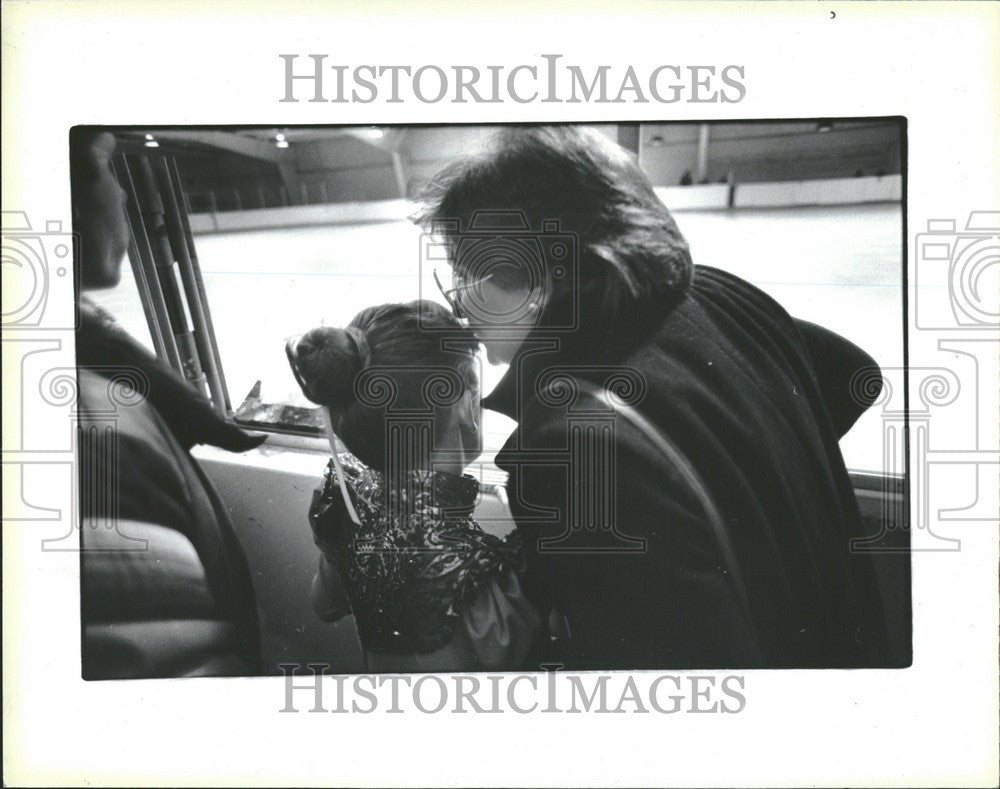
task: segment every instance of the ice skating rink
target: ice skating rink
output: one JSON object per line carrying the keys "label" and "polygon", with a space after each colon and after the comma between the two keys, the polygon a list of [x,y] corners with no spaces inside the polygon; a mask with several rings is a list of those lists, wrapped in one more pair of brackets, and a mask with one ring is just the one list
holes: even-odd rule
{"label": "ice skating rink", "polygon": [[[423,297],[443,301],[427,267],[420,264],[420,230],[406,221],[346,226],[320,226],[196,235],[195,241],[233,407],[237,407],[256,380],[262,380],[264,400],[303,402],[285,360],[284,339],[319,325],[344,325],[364,306]],[[901,386],[903,357],[902,216],[898,202],[851,206],[677,212],[674,216],[691,247],[695,262],[726,269],[758,285],[794,315],[823,325],[849,338],[872,355],[897,387]],[[865,415],[841,444],[849,469],[882,473],[882,419],[877,407]],[[149,335],[130,269],[126,266],[118,289],[92,294],[136,336],[149,345]],[[496,451],[513,425],[497,414],[484,417],[486,449]],[[484,392],[489,390],[504,370],[483,364]]]}

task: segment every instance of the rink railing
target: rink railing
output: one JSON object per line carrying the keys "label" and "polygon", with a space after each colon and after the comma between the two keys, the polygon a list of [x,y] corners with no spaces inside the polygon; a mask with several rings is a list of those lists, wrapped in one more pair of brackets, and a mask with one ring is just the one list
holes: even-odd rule
{"label": "rink railing", "polygon": [[[656,187],[655,192],[671,210],[676,212],[759,208],[778,208],[898,202],[902,199],[902,176],[893,175],[777,182],[727,184],[723,183]],[[258,229],[330,225],[343,225],[406,220],[413,210],[413,205],[403,199],[359,202],[319,203],[304,205],[207,212],[190,214],[190,227],[193,234],[214,233]]]}

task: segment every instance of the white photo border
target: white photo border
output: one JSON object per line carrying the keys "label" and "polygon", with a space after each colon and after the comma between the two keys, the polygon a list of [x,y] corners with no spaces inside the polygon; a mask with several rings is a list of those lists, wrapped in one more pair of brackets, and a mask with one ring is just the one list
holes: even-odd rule
{"label": "white photo border", "polygon": [[[989,3],[741,3],[533,4],[253,3],[206,5],[154,2],[5,3],[3,67],[3,211],[21,212],[53,239],[70,229],[67,132],[74,125],[356,124],[641,121],[890,116],[907,118],[906,258],[908,279],[913,569],[913,666],[904,670],[744,672],[746,707],[737,715],[439,714],[281,714],[286,682],[278,678],[85,683],[80,678],[79,555],[41,548],[74,529],[71,397],[55,371],[74,369],[72,290],[66,272],[49,271],[42,322],[3,327],[4,779],[12,784],[217,785],[292,783],[307,785],[994,785],[997,780],[998,615],[996,489],[999,331],[981,321],[941,324],[941,315],[953,314],[921,287],[924,234],[963,230],[981,212],[1000,212],[1000,78],[995,67],[1000,35],[999,6]],[[582,66],[633,64],[647,71],[663,63],[745,66],[746,96],[733,104],[564,104],[282,103],[282,53],[318,53],[345,63],[521,64],[555,52]],[[978,409],[954,408],[953,387],[975,394]],[[961,540],[960,551],[926,550],[942,537]],[[923,439],[915,440],[913,414],[922,407]],[[647,690],[656,674],[638,673],[634,682]]]}

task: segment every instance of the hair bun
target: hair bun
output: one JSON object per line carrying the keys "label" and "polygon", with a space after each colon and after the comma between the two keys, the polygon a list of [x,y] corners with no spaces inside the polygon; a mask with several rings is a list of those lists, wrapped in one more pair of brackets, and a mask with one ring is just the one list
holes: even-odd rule
{"label": "hair bun", "polygon": [[353,326],[346,329],[323,327],[308,331],[295,346],[292,364],[298,380],[307,398],[320,405],[341,407],[353,397],[354,383],[357,376],[370,361],[370,351],[363,334]]}
{"label": "hair bun", "polygon": [[371,349],[364,330],[354,326],[348,326],[344,330],[354,341],[357,348],[360,367],[362,369],[369,366],[371,362]]}

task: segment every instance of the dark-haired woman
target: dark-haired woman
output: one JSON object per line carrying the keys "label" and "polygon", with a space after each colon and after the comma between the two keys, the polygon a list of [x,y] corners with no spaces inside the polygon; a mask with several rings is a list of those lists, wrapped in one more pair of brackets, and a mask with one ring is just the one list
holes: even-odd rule
{"label": "dark-haired woman", "polygon": [[461,472],[481,453],[479,391],[475,359],[478,342],[444,307],[426,301],[370,307],[357,315],[345,329],[316,328],[288,346],[289,360],[306,397],[326,407],[330,426],[347,450],[335,451],[308,513],[322,560],[314,586],[313,605],[320,617],[331,622],[353,611],[369,670],[380,672],[502,669],[519,668],[537,640],[540,617],[524,596],[515,571],[520,560],[516,540],[503,540],[484,531],[471,516],[481,493],[477,480]]}
{"label": "dark-haired woman", "polygon": [[[571,636],[555,659],[573,669],[679,669],[758,667],[887,666],[886,625],[870,555],[851,551],[852,540],[863,536],[862,521],[838,443],[881,388],[878,369],[868,354],[831,332],[793,318],[775,301],[737,276],[693,263],[687,243],[634,158],[600,133],[572,127],[515,127],[502,133],[492,149],[443,173],[428,187],[421,223],[444,236],[451,256],[452,284],[444,292],[486,347],[491,360],[512,364],[484,404],[519,423],[495,461],[510,474],[507,495],[526,553],[525,590],[542,611],[553,605],[567,616]],[[610,382],[630,412],[600,393]],[[867,373],[870,387],[851,387]]]}

